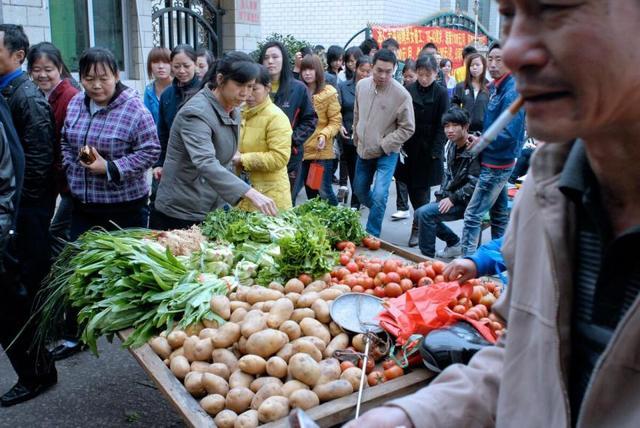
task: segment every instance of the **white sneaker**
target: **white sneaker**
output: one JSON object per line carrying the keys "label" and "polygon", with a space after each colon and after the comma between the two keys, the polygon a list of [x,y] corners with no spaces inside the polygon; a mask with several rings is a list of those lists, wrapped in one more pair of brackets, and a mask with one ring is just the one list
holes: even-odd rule
{"label": "white sneaker", "polygon": [[460,243],[454,246],[448,246],[443,250],[437,252],[436,255],[437,258],[450,259],[452,259],[456,257],[461,256],[462,252]]}
{"label": "white sneaker", "polygon": [[392,220],[398,220],[407,219],[410,217],[410,213],[407,209],[407,211],[404,211],[400,210],[391,215]]}

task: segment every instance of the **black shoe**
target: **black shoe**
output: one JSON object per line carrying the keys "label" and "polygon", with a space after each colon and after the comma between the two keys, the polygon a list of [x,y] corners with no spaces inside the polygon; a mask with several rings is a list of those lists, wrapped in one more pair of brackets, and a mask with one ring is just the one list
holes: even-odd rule
{"label": "black shoe", "polygon": [[54,361],[57,361],[65,359],[82,351],[84,347],[78,342],[73,345],[69,345],[65,343],[59,345],[50,351]]}
{"label": "black shoe", "polygon": [[0,405],[3,407],[7,407],[24,402],[36,397],[57,383],[57,374],[55,371],[53,374],[45,378],[41,381],[33,385],[28,386],[20,382],[16,383],[9,391],[0,398]]}
{"label": "black shoe", "polygon": [[419,234],[418,230],[412,230],[409,240],[408,245],[410,247],[414,247],[418,245],[419,241]]}

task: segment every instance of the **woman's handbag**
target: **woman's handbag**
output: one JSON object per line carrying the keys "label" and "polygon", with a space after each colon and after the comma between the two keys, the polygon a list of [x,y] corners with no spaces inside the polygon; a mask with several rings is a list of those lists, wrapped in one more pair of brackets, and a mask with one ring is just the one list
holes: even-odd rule
{"label": "woman's handbag", "polygon": [[319,190],[321,186],[324,172],[324,167],[321,163],[313,161],[310,165],[306,181],[306,185],[310,188],[314,190]]}

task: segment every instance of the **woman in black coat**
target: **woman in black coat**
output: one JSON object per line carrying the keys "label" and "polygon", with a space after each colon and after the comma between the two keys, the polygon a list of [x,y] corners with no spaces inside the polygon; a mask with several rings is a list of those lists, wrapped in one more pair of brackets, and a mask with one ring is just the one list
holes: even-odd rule
{"label": "woman in black coat", "polygon": [[477,54],[470,54],[466,59],[466,76],[465,81],[460,83],[455,87],[451,103],[467,111],[470,117],[470,122],[469,133],[482,133],[484,126],[484,118],[486,107],[489,101],[489,92],[487,88],[486,74],[487,64],[484,55]]}
{"label": "woman in black coat", "polygon": [[[447,88],[437,82],[439,67],[435,58],[431,55],[423,55],[416,62],[417,81],[406,87],[412,97],[415,116],[416,129],[414,134],[404,145],[403,149],[407,157],[401,160],[396,173],[397,178],[407,185],[410,201],[415,211],[430,201],[430,187],[441,183],[443,174],[443,156],[446,139],[441,121],[443,115],[449,107],[449,102]],[[409,241],[409,246],[415,246],[418,242],[418,227],[414,216],[411,234]]]}

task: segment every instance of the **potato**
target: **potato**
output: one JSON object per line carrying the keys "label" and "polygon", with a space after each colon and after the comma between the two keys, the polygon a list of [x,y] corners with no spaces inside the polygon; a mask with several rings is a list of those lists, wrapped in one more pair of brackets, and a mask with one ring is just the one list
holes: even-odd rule
{"label": "potato", "polygon": [[225,320],[229,320],[231,314],[230,301],[228,297],[221,295],[214,295],[210,300],[210,307],[211,311],[218,315]]}
{"label": "potato", "polygon": [[324,281],[320,280],[316,280],[316,281],[311,282],[308,286],[307,285],[302,293],[302,295],[314,292],[318,292],[318,293],[328,287],[328,286]]}
{"label": "potato", "polygon": [[321,322],[327,324],[331,322],[331,318],[329,312],[329,307],[326,301],[321,299],[317,299],[311,306],[311,309],[314,311],[316,319]]}
{"label": "potato", "polygon": [[294,378],[312,387],[315,386],[321,374],[320,367],[318,363],[309,355],[305,353],[297,353],[290,358],[288,365],[289,374]]}
{"label": "potato", "polygon": [[281,284],[278,282],[277,282],[274,281],[269,283],[268,288],[271,289],[279,291],[284,294],[285,292],[285,287]]}
{"label": "potato", "polygon": [[274,382],[270,382],[262,386],[255,394],[252,400],[251,404],[251,408],[257,410],[264,401],[268,398],[272,396],[282,396],[281,386]]}
{"label": "potato", "polygon": [[256,285],[252,286],[246,296],[246,302],[252,305],[259,302],[274,301],[280,298],[284,297],[283,293],[279,291],[266,288],[261,286]]}
{"label": "potato", "polygon": [[352,346],[359,352],[364,352],[365,350],[365,336],[362,334],[358,334],[353,337],[352,342]]}
{"label": "potato", "polygon": [[237,413],[229,409],[225,409],[220,412],[215,416],[214,421],[216,427],[221,428],[234,428],[235,422],[238,417]]}
{"label": "potato", "polygon": [[209,339],[213,337],[217,334],[217,327],[216,329],[212,328],[204,328],[204,329],[200,331],[199,335],[198,335],[201,340],[204,339]]}
{"label": "potato", "polygon": [[237,293],[235,292],[231,292],[233,293],[230,293],[228,297],[230,301],[238,300],[237,299]]}
{"label": "potato", "polygon": [[315,318],[315,313],[312,309],[308,308],[300,308],[294,310],[291,316],[291,320],[298,323],[302,320],[306,318]]}
{"label": "potato", "polygon": [[290,340],[294,340],[300,337],[302,334],[301,330],[298,324],[294,321],[290,320],[286,320],[280,325],[279,330],[283,332],[288,336]]}
{"label": "potato", "polygon": [[319,363],[321,375],[316,384],[317,385],[327,383],[331,381],[340,379],[341,371],[340,364],[338,360],[333,358],[323,360]]}
{"label": "potato", "polygon": [[213,329],[217,329],[219,326],[220,325],[217,320],[209,320],[203,317],[202,322],[205,328]]}
{"label": "potato", "polygon": [[231,372],[235,371],[237,367],[238,360],[234,353],[226,349],[215,349],[212,353],[212,359],[214,363],[220,363],[225,365],[229,370]]}
{"label": "potato", "polygon": [[172,348],[166,338],[158,336],[150,340],[149,344],[153,351],[164,360],[165,359],[169,358],[172,352]]}
{"label": "potato", "polygon": [[283,348],[275,355],[281,358],[286,362],[288,363],[289,360],[292,355],[295,354],[293,347],[291,343],[287,343]]}
{"label": "potato", "polygon": [[191,363],[190,367],[190,371],[195,371],[204,373],[209,371],[210,365],[208,362],[199,361],[195,361]]}
{"label": "potato", "polygon": [[238,367],[246,373],[254,375],[260,375],[266,372],[266,360],[261,357],[256,355],[252,355],[248,354],[240,358],[238,362]]}
{"label": "potato", "polygon": [[211,339],[215,348],[226,348],[231,346],[239,340],[241,334],[240,325],[232,322],[227,322],[219,328],[217,333],[215,337]]}
{"label": "potato", "polygon": [[234,428],[255,428],[259,426],[258,411],[256,410],[248,410],[243,413],[239,415],[234,424]]}
{"label": "potato", "polygon": [[286,397],[280,396],[273,396],[266,399],[260,406],[258,410],[259,422],[265,423],[279,420],[287,416],[289,412],[289,401]]}
{"label": "potato", "polygon": [[335,322],[332,321],[329,325],[329,330],[332,337],[334,337],[344,332],[342,330]]}
{"label": "potato", "polygon": [[202,329],[205,328],[203,324],[199,322],[200,323],[193,324],[185,328],[185,333],[189,336],[197,336]]}
{"label": "potato", "polygon": [[226,396],[230,388],[228,382],[223,378],[217,375],[208,372],[204,372],[202,376],[202,383],[204,388],[208,394],[218,394],[222,396]]}
{"label": "potato", "polygon": [[284,296],[288,299],[294,304],[294,306],[296,305],[299,298],[300,298],[301,294],[297,293],[288,293]]}
{"label": "potato", "polygon": [[[359,388],[362,372],[361,368],[355,367],[351,367],[342,372],[339,379],[347,380],[351,384],[354,391],[358,390]],[[367,382],[365,377],[365,381],[364,383],[367,387]]]}
{"label": "potato", "polygon": [[312,305],[314,301],[320,299],[319,293],[315,292],[308,292],[310,293],[305,293],[300,296],[296,303],[296,308],[308,308]]}
{"label": "potato", "polygon": [[296,391],[302,389],[309,390],[309,386],[297,380],[291,380],[287,382],[281,387],[282,395],[286,397],[290,397],[291,394]]}
{"label": "potato", "polygon": [[265,377],[260,377],[251,382],[249,388],[255,393],[259,391],[265,384],[272,383],[278,385],[280,388],[284,383],[278,378],[270,376],[263,376]]}
{"label": "potato", "polygon": [[251,289],[251,287],[240,285],[239,284],[236,288],[236,300],[243,302],[246,302],[246,298]]}
{"label": "potato", "polygon": [[293,392],[289,397],[290,406],[293,408],[301,408],[302,410],[306,410],[319,405],[320,402],[318,396],[312,391],[304,389],[300,389]]}
{"label": "potato", "polygon": [[227,381],[229,380],[230,374],[231,373],[229,369],[225,364],[219,363],[214,363],[209,365],[207,372],[211,373],[215,375],[219,376]]}
{"label": "potato", "polygon": [[233,372],[232,372],[230,376],[228,381],[230,388],[244,387],[248,388],[254,380],[254,376],[246,373],[239,369]]}
{"label": "potato", "polygon": [[306,318],[300,321],[300,326],[302,331],[305,336],[314,336],[321,339],[325,344],[325,345],[329,344],[331,340],[331,336],[328,328],[319,321],[315,319],[311,318]]}
{"label": "potato", "polygon": [[352,393],[353,393],[353,389],[352,384],[348,381],[343,379],[339,379],[323,384],[318,385],[313,388],[313,393],[314,391],[322,403],[323,402],[343,397]]}
{"label": "potato", "polygon": [[193,352],[194,359],[197,361],[207,361],[211,360],[212,353],[213,347],[212,339],[207,338],[205,339],[200,339],[195,345]]}
{"label": "potato", "polygon": [[233,314],[237,309],[241,308],[247,310],[245,311],[249,311],[251,307],[252,306],[248,303],[243,301],[239,301],[235,300],[237,301],[231,301],[230,304],[230,308]]}
{"label": "potato", "polygon": [[297,339],[291,343],[293,347],[293,354],[301,353],[305,353],[311,356],[316,362],[320,362],[322,359],[322,352],[316,347],[312,341],[304,338],[299,338],[301,339]]}
{"label": "potato", "polygon": [[287,364],[285,360],[277,356],[272,356],[267,362],[266,367],[266,371],[269,375],[277,378],[281,378],[286,377],[288,372],[288,368]]}
{"label": "potato", "polygon": [[326,301],[330,301],[334,300],[338,297],[344,293],[342,290],[330,288],[328,289],[322,290],[319,294],[321,299],[325,300]]}
{"label": "potato", "polygon": [[177,356],[184,356],[184,349],[183,347],[179,347],[172,352],[169,357],[169,360],[171,360]]}
{"label": "potato", "polygon": [[248,312],[246,308],[240,307],[233,311],[229,320],[232,322],[236,323],[241,324],[245,318]]}
{"label": "potato", "polygon": [[200,402],[201,407],[211,416],[215,416],[225,408],[225,398],[218,394],[212,394],[204,397]]}
{"label": "potato", "polygon": [[346,349],[349,345],[349,336],[345,333],[341,333],[334,337],[326,348],[324,352],[324,358],[332,358],[336,350],[342,350]]}
{"label": "potato", "polygon": [[277,353],[289,340],[288,336],[284,333],[280,331],[272,329],[267,329],[253,334],[249,337],[246,345],[246,349],[249,354],[252,354],[267,358]]}
{"label": "potato", "polygon": [[267,328],[267,319],[268,315],[257,309],[253,309],[248,312],[243,321],[241,325],[241,332],[244,337],[248,339],[253,333],[263,330]]}
{"label": "potato", "polygon": [[246,346],[247,338],[246,338],[243,336],[241,336],[238,342],[234,345],[234,349],[238,349],[236,350],[242,355],[246,354]]}
{"label": "potato", "polygon": [[304,285],[299,279],[295,278],[293,278],[288,281],[285,285],[285,291],[286,293],[290,293],[292,292],[301,294],[304,290],[305,286]]}
{"label": "potato", "polygon": [[167,335],[167,341],[173,350],[174,350],[183,346],[184,342],[188,336],[187,336],[185,332],[180,330],[175,330],[173,331]]}
{"label": "potato", "polygon": [[334,284],[336,285],[332,285],[329,289],[334,290],[339,290],[345,293],[351,292],[351,290],[349,286],[344,284]]}
{"label": "potato", "polygon": [[170,365],[170,359],[167,359],[163,360],[163,362],[168,368]]}
{"label": "potato", "polygon": [[170,360],[170,369],[175,376],[179,379],[184,379],[187,374],[188,374],[190,370],[190,366],[189,362],[186,357],[182,356],[177,356]]}
{"label": "potato", "polygon": [[196,360],[195,355],[195,346],[199,343],[200,339],[198,336],[191,336],[184,340],[183,348],[184,350],[184,355],[190,363]]}
{"label": "potato", "polygon": [[274,302],[272,306],[269,311],[269,314],[267,318],[267,327],[276,329],[280,327],[280,325],[289,319],[294,310],[294,305],[289,299],[285,298],[281,298]]}
{"label": "potato", "polygon": [[203,383],[203,373],[199,372],[190,372],[185,376],[184,380],[184,384],[185,388],[191,395],[195,397],[199,397],[204,396],[207,392]]}
{"label": "potato", "polygon": [[268,302],[257,302],[251,306],[251,308],[252,312],[253,310],[263,312],[267,312],[264,310],[265,304]]}
{"label": "potato", "polygon": [[225,402],[226,408],[232,410],[237,413],[242,413],[248,409],[255,394],[248,388],[244,387],[237,387],[233,388],[227,393]]}

